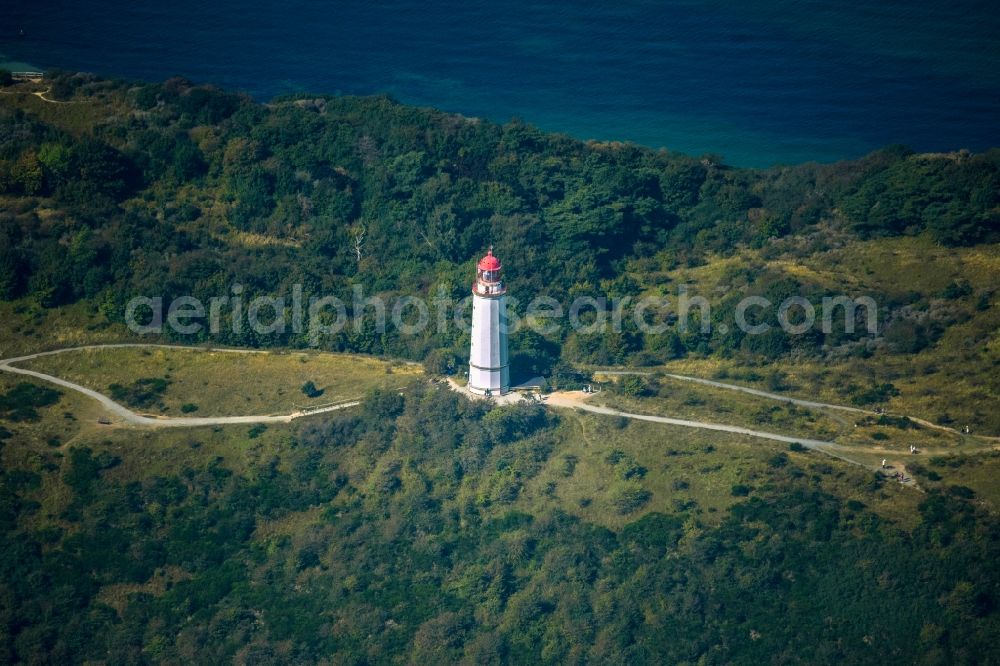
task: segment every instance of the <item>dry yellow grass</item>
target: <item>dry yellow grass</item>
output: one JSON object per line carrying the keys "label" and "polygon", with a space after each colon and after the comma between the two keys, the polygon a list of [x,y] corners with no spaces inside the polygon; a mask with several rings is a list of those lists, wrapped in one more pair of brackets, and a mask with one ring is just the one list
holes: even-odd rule
{"label": "dry yellow grass", "polygon": [[251,248],[272,246],[289,247],[297,248],[301,247],[301,243],[298,239],[280,237],[244,231],[232,231],[227,235],[220,239],[231,245]]}
{"label": "dry yellow grass", "polygon": [[[746,484],[752,488],[768,483],[769,460],[780,452],[788,455],[791,464],[811,473],[824,490],[846,498],[864,499],[874,511],[905,526],[917,523],[916,505],[925,496],[916,489],[889,482],[875,501],[866,489],[871,477],[868,471],[815,451],[791,452],[786,444],[728,433],[706,431],[637,421],[620,421],[610,417],[560,409],[564,421],[558,443],[542,471],[527,483],[514,507],[534,513],[540,508],[557,509],[615,530],[649,512],[679,513],[695,506],[698,524],[709,525],[721,522],[732,505],[746,498],[732,496],[733,485]],[[618,477],[618,469],[605,460],[612,450],[619,450],[649,470],[639,483],[652,494],[648,503],[638,511],[622,516],[610,503],[610,495]],[[576,458],[571,475],[566,473],[566,456]]]}
{"label": "dry yellow grass", "polygon": [[840,415],[830,415],[822,411],[793,408],[780,402],[735,391],[704,386],[663,376],[659,381],[659,393],[653,397],[630,398],[607,391],[594,397],[590,402],[605,405],[628,412],[718,423],[814,439],[831,440],[846,433],[851,424]]}
{"label": "dry yellow grass", "polygon": [[[745,481],[764,469],[766,456],[788,448],[779,444],[726,433],[714,433],[636,421],[620,422],[611,417],[561,410],[564,421],[559,445],[553,452],[543,470],[526,484],[515,506],[525,511],[534,512],[543,507],[561,510],[612,529],[618,529],[648,512],[676,513],[679,508],[675,502],[695,501],[704,512],[703,519],[712,522],[714,516],[721,517],[732,504],[743,499],[731,495],[732,486]],[[605,459],[614,450],[621,451],[649,470],[639,483],[652,494],[648,503],[636,512],[622,515],[611,504],[611,492],[618,479],[615,467]],[[568,476],[564,473],[567,455],[577,458],[572,474]],[[548,491],[549,484],[555,484],[554,491]]]}
{"label": "dry yellow grass", "polygon": [[996,275],[1000,275],[1000,248],[996,245],[982,245],[970,248],[944,248],[923,237],[898,237],[868,241],[851,241],[842,248],[803,259],[802,263],[817,271],[835,271],[839,281],[855,279],[862,283],[875,284],[885,291],[905,292],[909,291],[938,292],[955,279],[966,279],[974,288],[991,288],[995,286]]}
{"label": "dry yellow grass", "polygon": [[[107,394],[112,383],[127,386],[142,378],[164,378],[170,382],[162,397],[162,409],[150,408],[150,412],[179,416],[182,405],[191,404],[198,407],[191,415],[212,416],[291,413],[301,407],[360,398],[371,387],[402,388],[422,375],[420,365],[395,363],[370,357],[328,353],[284,352],[239,353],[203,350],[150,348],[127,348],[72,351],[24,362],[23,367],[54,375]],[[309,399],[300,389],[308,380],[324,391],[321,396]]]}
{"label": "dry yellow grass", "polygon": [[36,83],[24,83],[16,86],[22,94],[0,94],[0,106],[18,109],[45,122],[56,126],[78,136],[92,132],[94,127],[113,117],[119,118],[127,116],[130,110],[124,100],[124,93],[119,91],[98,93],[96,98],[77,97],[70,103],[55,103],[41,99],[33,93],[43,91],[50,87],[44,81]]}
{"label": "dry yellow grass", "polygon": [[124,612],[133,594],[143,593],[158,597],[163,595],[169,588],[172,583],[189,579],[193,576],[179,567],[169,565],[161,569],[156,570],[151,578],[144,583],[121,583],[102,586],[96,597],[96,601],[107,605],[113,608],[120,614]]}
{"label": "dry yellow grass", "polygon": [[[986,306],[966,321],[953,321],[939,341],[916,354],[893,354],[883,350],[868,358],[785,358],[755,367],[752,361],[690,358],[667,363],[667,371],[707,378],[717,378],[723,369],[734,378],[749,369],[765,377],[778,370],[793,387],[788,395],[848,405],[854,395],[876,383],[892,382],[901,393],[884,404],[890,411],[936,421],[951,421],[959,428],[970,425],[975,433],[1000,435],[1000,417],[995,405],[1000,404],[1000,383],[996,378],[1000,363],[1000,312],[996,305]],[[710,260],[707,265],[673,270],[670,280],[690,285],[691,291],[711,298],[728,288],[727,277],[734,266],[763,266],[799,280],[852,296],[875,292],[908,300],[917,291],[938,308],[945,302],[937,298],[952,282],[965,281],[977,292],[995,289],[1000,270],[1000,245],[983,245],[970,248],[944,248],[923,237],[902,237],[848,242],[844,246],[796,259],[763,260],[759,251],[747,250],[735,257]],[[737,379],[733,382],[766,388],[763,382]]]}
{"label": "dry yellow grass", "polygon": [[945,357],[947,352],[930,349],[914,357],[885,355],[876,360],[852,358],[840,360],[804,359],[773,361],[762,367],[751,367],[726,359],[684,359],[671,362],[662,368],[667,372],[711,379],[723,377],[720,381],[767,390],[767,381],[746,379],[746,371],[752,371],[764,378],[776,371],[782,374],[790,388],[781,395],[850,406],[854,390],[867,388],[875,383],[890,382],[899,389],[901,395],[888,399],[883,406],[892,414],[912,416],[937,423],[949,419],[953,420],[952,426],[958,429],[970,424],[974,434],[996,435],[994,407],[1000,403],[997,387],[989,372],[992,362],[983,365],[973,360],[968,361],[968,372],[962,372],[963,360]]}
{"label": "dry yellow grass", "polygon": [[[40,472],[58,465],[70,447],[83,446],[101,439],[108,431],[98,424],[97,419],[102,412],[99,404],[80,394],[59,388],[61,396],[57,404],[37,409],[39,420],[14,422],[0,419],[0,425],[13,434],[0,448],[0,464],[5,470],[24,469],[40,473],[41,488],[36,494],[41,506],[29,519],[30,524],[39,527],[53,522],[53,517],[58,516],[72,498],[72,493],[60,480],[57,475]],[[0,372],[0,393],[5,393],[19,384],[26,383],[52,388],[49,384],[31,378]]]}
{"label": "dry yellow grass", "polygon": [[39,351],[90,344],[95,344],[136,341],[136,336],[130,333],[124,325],[108,321],[92,304],[82,302],[56,308],[44,308],[25,299],[12,302],[0,302],[0,320],[3,324],[0,328],[0,358],[8,358]]}

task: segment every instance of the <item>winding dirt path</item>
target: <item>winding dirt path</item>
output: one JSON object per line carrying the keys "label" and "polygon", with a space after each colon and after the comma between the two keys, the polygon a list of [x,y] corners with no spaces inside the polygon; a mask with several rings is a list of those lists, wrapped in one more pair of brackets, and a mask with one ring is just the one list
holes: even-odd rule
{"label": "winding dirt path", "polygon": [[[136,413],[105,395],[86,387],[52,375],[17,367],[13,364],[47,356],[77,351],[122,348],[153,348],[219,352],[239,354],[273,354],[273,350],[265,350],[142,343],[119,343],[85,345],[46,351],[0,360],[0,371],[32,377],[78,392],[95,400],[127,424],[142,427],[191,427],[234,424],[285,423],[308,415],[331,412],[355,406],[361,403],[356,400],[289,414],[250,415],[217,417],[152,417]],[[606,407],[589,404],[584,400],[592,395],[581,392],[556,392],[546,397],[544,403],[554,407],[573,408],[593,413],[677,426],[730,433],[788,443],[797,443],[807,448],[817,450],[850,463],[877,470],[881,468],[850,457],[850,453],[884,454],[882,449],[842,445],[835,442],[797,437],[724,424],[651,415],[630,413]],[[792,398],[752,388],[681,375],[668,374],[672,378],[730,390],[734,390],[815,409],[829,409],[868,414],[874,413],[857,408]],[[954,432],[950,429],[918,419],[913,419],[919,423]],[[451,389],[473,396],[449,379]],[[521,399],[520,395],[511,394],[512,401]]]}
{"label": "winding dirt path", "polygon": [[[849,447],[829,441],[791,436],[724,424],[626,412],[606,407],[588,404],[585,400],[590,394],[572,392],[553,393],[546,399],[546,403],[557,407],[572,408],[593,413],[677,426],[724,432],[788,443],[797,443],[809,449],[817,450],[850,463],[871,467],[847,456],[848,452],[860,450],[860,447]],[[865,451],[870,453],[875,451]]]}
{"label": "winding dirt path", "polygon": [[678,380],[701,384],[712,387],[741,392],[769,399],[788,403],[798,406],[816,409],[829,409],[864,414],[874,414],[874,412],[860,408],[795,398],[754,388],[695,377],[668,373],[664,373],[664,376]]}
{"label": "winding dirt path", "polygon": [[11,95],[28,94],[33,95],[45,102],[55,104],[70,104],[81,103],[81,100],[73,100],[67,101],[50,99],[44,96],[51,91],[51,86],[43,91],[24,91],[20,90],[16,91],[0,91],[0,93]]}
{"label": "winding dirt path", "polygon": [[[671,373],[662,373],[662,376],[677,380],[695,383],[711,387],[740,392],[780,402],[813,409],[833,410],[871,416],[879,416],[878,412],[857,407],[807,400],[745,386],[690,376]],[[925,427],[960,436],[969,436],[953,428],[913,416],[905,416],[912,421]],[[616,376],[629,375],[651,376],[658,373],[642,371],[595,370],[593,374],[599,374]],[[1000,442],[1000,437],[984,435],[975,435],[977,439],[994,442]]]}
{"label": "winding dirt path", "polygon": [[816,448],[834,446],[834,442],[789,436],[730,425],[694,420],[681,419],[670,417],[630,413],[611,408],[589,404],[573,394],[567,392],[553,393],[547,398],[546,403],[553,406],[575,408],[594,413],[615,416],[620,416],[633,419],[665,424],[726,432],[790,443],[796,442],[810,448]]}
{"label": "winding dirt path", "polygon": [[33,377],[83,394],[97,401],[109,411],[130,425],[146,427],[190,427],[235,424],[286,423],[301,417],[340,410],[359,405],[360,401],[351,401],[309,410],[280,415],[255,415],[216,417],[152,417],[138,414],[103,394],[83,386],[55,376],[23,368],[14,367],[12,364],[42,357],[76,351],[121,348],[160,348],[248,354],[268,354],[272,351],[226,348],[212,348],[158,344],[123,343],[119,344],[87,345],[35,353],[13,358],[0,360],[0,371]]}

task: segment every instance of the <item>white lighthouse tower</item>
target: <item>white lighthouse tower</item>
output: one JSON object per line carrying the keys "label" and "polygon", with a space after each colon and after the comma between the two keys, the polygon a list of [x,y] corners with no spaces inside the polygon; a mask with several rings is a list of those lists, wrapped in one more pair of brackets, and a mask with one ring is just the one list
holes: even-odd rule
{"label": "white lighthouse tower", "polygon": [[477,268],[477,278],[472,288],[473,300],[471,335],[471,347],[468,389],[474,393],[484,395],[501,395],[510,392],[507,339],[506,289],[501,279],[501,262],[493,255],[492,248],[479,262]]}

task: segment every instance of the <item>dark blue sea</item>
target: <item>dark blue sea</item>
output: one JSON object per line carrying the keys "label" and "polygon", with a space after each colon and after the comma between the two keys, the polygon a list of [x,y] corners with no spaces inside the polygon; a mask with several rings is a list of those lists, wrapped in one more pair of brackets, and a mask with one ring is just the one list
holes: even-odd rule
{"label": "dark blue sea", "polygon": [[901,143],[925,152],[1000,146],[1000,14],[994,3],[966,0],[883,0],[868,3],[773,0],[754,2],[633,1],[577,2],[423,1],[263,2],[252,0],[105,0],[101,2],[5,0],[0,6],[0,60],[46,69],[82,70],[108,76],[160,81],[174,74],[247,92],[260,99],[298,91],[352,94],[388,93],[401,101],[502,121],[517,117],[545,129],[585,138],[626,140],[696,155],[714,152],[733,164],[755,166],[851,158],[888,144]]}

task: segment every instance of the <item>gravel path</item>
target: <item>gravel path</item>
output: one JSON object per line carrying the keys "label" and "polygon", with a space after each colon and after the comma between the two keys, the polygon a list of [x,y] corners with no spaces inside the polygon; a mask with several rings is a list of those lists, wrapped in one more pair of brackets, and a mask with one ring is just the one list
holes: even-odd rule
{"label": "gravel path", "polygon": [[[606,407],[588,404],[585,399],[591,395],[580,392],[559,392],[549,395],[545,400],[546,404],[557,407],[572,408],[592,413],[678,426],[724,432],[789,443],[797,443],[808,449],[816,450],[849,463],[877,471],[881,469],[879,465],[871,465],[850,457],[850,453],[862,450],[869,452],[861,447],[847,447],[831,441],[809,439],[750,429],[738,426],[652,415],[630,413]],[[912,479],[907,481],[906,485],[912,484]]]}
{"label": "gravel path", "polygon": [[330,412],[359,405],[360,401],[352,401],[284,415],[257,415],[214,417],[152,417],[138,414],[103,394],[83,386],[55,376],[27,369],[15,367],[12,364],[46,356],[75,351],[100,349],[127,348],[152,348],[179,349],[247,354],[256,353],[272,353],[266,350],[254,350],[223,348],[213,348],[152,344],[124,343],[122,344],[88,345],[36,353],[8,359],[0,360],[0,370],[16,374],[33,377],[83,394],[97,401],[109,411],[130,425],[149,427],[191,427],[234,424],[286,423],[298,418],[314,414]]}
{"label": "gravel path", "polygon": [[758,389],[732,384],[688,376],[666,373],[665,376],[678,380],[691,382],[713,387],[742,392],[756,396],[784,402],[804,407],[820,409],[830,409],[865,414],[875,414],[871,411],[855,407],[805,400],[791,397]]}

